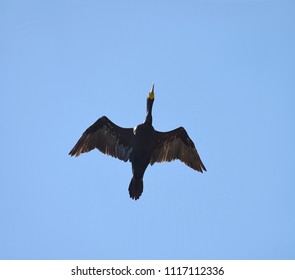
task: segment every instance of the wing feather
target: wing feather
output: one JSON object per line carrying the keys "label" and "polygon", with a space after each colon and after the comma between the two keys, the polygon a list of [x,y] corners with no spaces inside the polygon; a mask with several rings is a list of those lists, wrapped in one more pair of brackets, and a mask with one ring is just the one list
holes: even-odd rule
{"label": "wing feather", "polygon": [[69,155],[78,157],[82,153],[88,152],[96,148],[102,152],[106,154],[124,161],[130,160],[130,155],[132,151],[132,146],[133,128],[123,128],[118,126],[111,121],[105,116],[100,118],[83,133],[81,137],[73,148],[69,153]]}
{"label": "wing feather", "polygon": [[193,142],[188,135],[186,131],[182,126],[178,128],[167,132],[160,132],[156,131],[156,142],[154,150],[151,158],[150,163],[152,165],[156,162],[162,162],[166,161],[169,162],[178,159],[183,162],[187,165],[195,170],[200,172],[207,171],[197,151]]}

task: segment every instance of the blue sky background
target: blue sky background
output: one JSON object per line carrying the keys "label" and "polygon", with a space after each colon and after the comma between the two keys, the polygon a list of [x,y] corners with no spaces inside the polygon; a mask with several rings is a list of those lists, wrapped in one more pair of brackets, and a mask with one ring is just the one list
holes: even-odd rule
{"label": "blue sky background", "polygon": [[[295,254],[295,151],[295,109],[295,1],[289,1],[76,1],[1,1],[0,2],[0,120],[1,125],[0,192],[0,259],[295,259]],[[133,127],[144,120],[147,94],[155,81],[154,126],[157,130],[166,131],[183,125],[195,143],[208,171],[204,174],[197,173],[180,162],[157,164],[148,168],[144,180],[144,193],[138,202],[129,199],[128,188],[131,176],[131,165],[94,151],[76,158],[69,157],[68,153],[86,128],[104,114],[122,127]]]}

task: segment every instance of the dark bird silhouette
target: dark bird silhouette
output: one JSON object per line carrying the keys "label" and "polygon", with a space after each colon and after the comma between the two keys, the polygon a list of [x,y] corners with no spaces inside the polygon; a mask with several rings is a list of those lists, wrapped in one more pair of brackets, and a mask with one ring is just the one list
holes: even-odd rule
{"label": "dark bird silhouette", "polygon": [[115,124],[105,116],[100,118],[83,133],[81,137],[73,148],[68,154],[72,156],[78,156],[82,153],[86,153],[96,148],[103,153],[127,162],[129,160],[132,164],[132,171],[133,175],[129,187],[129,193],[131,198],[137,200],[141,195],[143,191],[143,178],[145,170],[149,164],[153,165],[156,162],[169,162],[178,159],[193,169],[199,172],[207,171],[199,156],[194,144],[183,127],[178,128],[167,132],[160,132],[155,130],[152,125],[152,108],[154,100],[154,84],[148,95],[147,102],[147,114],[144,123],[138,125],[134,128],[124,128],[120,127]]}

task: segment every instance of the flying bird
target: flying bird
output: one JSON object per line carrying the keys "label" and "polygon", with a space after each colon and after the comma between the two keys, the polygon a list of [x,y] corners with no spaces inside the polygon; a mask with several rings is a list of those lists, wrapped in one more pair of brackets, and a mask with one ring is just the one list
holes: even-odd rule
{"label": "flying bird", "polygon": [[182,127],[166,132],[160,132],[155,130],[152,124],[152,110],[154,99],[154,84],[148,95],[147,100],[147,111],[145,121],[133,128],[123,128],[117,125],[105,116],[100,118],[84,132],[76,144],[69,153],[69,155],[78,157],[80,154],[88,152],[96,148],[103,153],[119,159],[126,162],[130,161],[132,165],[132,170],[133,176],[129,185],[129,197],[135,200],[139,199],[143,191],[143,179],[144,173],[148,165],[152,165],[156,162],[169,162],[177,159],[185,163],[186,165],[199,172],[207,171],[195,147],[194,143],[187,134],[186,130]]}

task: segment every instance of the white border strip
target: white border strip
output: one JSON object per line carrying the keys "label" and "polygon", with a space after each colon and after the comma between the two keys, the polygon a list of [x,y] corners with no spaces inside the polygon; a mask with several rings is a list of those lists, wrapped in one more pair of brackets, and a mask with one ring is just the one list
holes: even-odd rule
{"label": "white border strip", "polygon": [[208,260],[104,260],[7,260],[0,260],[0,279],[11,280],[18,279],[29,280],[56,280],[60,279],[65,280],[104,279],[108,280],[131,279],[141,280],[146,279],[168,279],[183,280],[210,279],[237,280],[262,279],[275,280],[279,279],[290,280],[295,280],[295,260]]}

